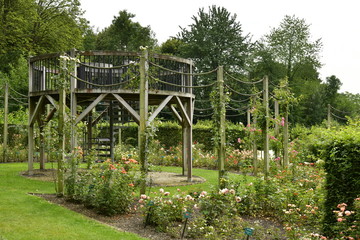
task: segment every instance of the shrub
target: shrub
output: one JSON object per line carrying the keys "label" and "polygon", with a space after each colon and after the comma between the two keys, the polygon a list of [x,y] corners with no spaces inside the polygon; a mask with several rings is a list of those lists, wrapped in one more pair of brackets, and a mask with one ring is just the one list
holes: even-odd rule
{"label": "shrub", "polygon": [[360,161],[359,157],[360,151],[360,132],[357,127],[349,126],[340,131],[334,132],[324,145],[324,149],[325,169],[327,173],[326,180],[326,189],[327,193],[325,205],[324,233],[330,236],[337,233],[333,226],[336,221],[333,212],[339,203],[345,203],[350,208],[352,208],[354,204],[354,200],[360,195]]}
{"label": "shrub", "polygon": [[[137,167],[137,163],[135,159],[127,158],[117,163],[113,163],[108,160],[103,163],[97,163],[91,170],[85,171],[78,171],[73,179],[69,178],[66,182],[67,193],[67,197],[73,200],[79,201],[83,203],[87,206],[92,207],[98,212],[105,215],[110,215],[128,213],[131,209],[132,204],[134,200],[133,197],[134,193],[133,193],[136,181],[133,169]],[[73,189],[68,183],[74,182]]]}

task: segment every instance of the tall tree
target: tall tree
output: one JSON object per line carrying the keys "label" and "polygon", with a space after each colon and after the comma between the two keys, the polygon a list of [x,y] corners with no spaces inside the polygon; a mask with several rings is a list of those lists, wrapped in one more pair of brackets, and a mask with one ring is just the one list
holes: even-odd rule
{"label": "tall tree", "polygon": [[86,28],[87,21],[82,17],[83,12],[81,9],[79,0],[36,0],[36,18],[33,23],[33,27],[31,31],[31,39],[34,52],[39,53],[63,51],[73,48],[80,48],[82,45],[82,37]]}
{"label": "tall tree", "polygon": [[96,45],[97,49],[102,50],[117,50],[138,51],[140,46],[147,46],[153,48],[156,44],[156,40],[150,26],[143,27],[137,22],[133,22],[132,20],[135,16],[135,15],[124,10],[125,11],[120,11],[118,16],[114,16],[114,18],[111,25],[99,33],[97,39]]}
{"label": "tall tree", "polygon": [[241,25],[237,20],[237,15],[233,13],[233,15],[224,8],[213,5],[209,8],[207,13],[203,8],[199,9],[198,15],[191,18],[195,22],[188,26],[190,28],[181,27],[181,31],[178,35],[178,38],[184,43],[180,49],[182,57],[192,58],[195,62],[198,69],[205,71],[214,69],[221,65],[238,69],[240,69],[244,66],[246,57],[248,55],[249,39],[248,35],[244,36]]}
{"label": "tall tree", "polygon": [[[206,12],[204,8],[199,9],[197,15],[192,17],[193,22],[187,28],[183,26],[177,36],[181,43],[179,47],[180,53],[182,57],[191,58],[194,62],[196,67],[196,71],[201,72],[205,72],[213,70],[222,65],[225,70],[230,70],[237,73],[242,74],[244,71],[246,59],[249,53],[249,45],[250,40],[248,35],[244,36],[241,25],[237,20],[237,15],[230,13],[226,8],[213,5]],[[197,110],[195,117],[198,115],[209,115],[210,101],[209,103],[211,88],[198,88],[193,90],[198,100],[200,101],[196,101],[195,110]],[[216,74],[196,77],[193,83],[201,85],[212,83],[216,80]],[[206,109],[204,112],[200,109]]]}
{"label": "tall tree", "polygon": [[324,96],[326,97],[324,97],[327,104],[332,104],[330,105],[334,106],[336,98],[342,84],[340,80],[334,75],[331,76],[326,78]]}
{"label": "tall tree", "polygon": [[273,28],[269,34],[265,35],[264,41],[269,51],[274,57],[276,61],[285,65],[286,67],[286,75],[288,78],[290,83],[293,81],[296,74],[302,65],[311,65],[317,70],[321,65],[319,53],[320,53],[322,46],[321,38],[311,42],[310,25],[306,24],[305,20],[292,16],[286,15],[278,28]]}
{"label": "tall tree", "polygon": [[82,36],[87,23],[82,17],[79,0],[0,0],[0,66],[0,70],[7,74],[16,65],[20,58],[43,53],[55,52],[68,50],[72,48],[79,48],[82,44]]}

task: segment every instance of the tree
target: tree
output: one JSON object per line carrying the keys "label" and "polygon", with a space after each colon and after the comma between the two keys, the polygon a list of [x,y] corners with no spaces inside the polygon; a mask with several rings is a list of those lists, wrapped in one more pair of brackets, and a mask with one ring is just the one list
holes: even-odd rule
{"label": "tree", "polygon": [[150,26],[143,27],[137,22],[133,22],[132,19],[135,15],[124,10],[119,12],[119,16],[114,16],[114,18],[111,25],[103,30],[98,34],[96,45],[97,49],[102,50],[119,50],[134,51],[138,51],[140,46],[147,46],[151,48],[156,45],[156,40]]}
{"label": "tree", "polygon": [[330,104],[330,105],[334,106],[336,98],[342,84],[340,80],[334,75],[331,76],[326,78],[325,89],[324,93],[324,97],[326,104]]}
{"label": "tree", "polygon": [[322,46],[321,39],[318,39],[313,42],[310,40],[311,36],[310,31],[310,25],[306,24],[305,20],[292,16],[286,15],[278,28],[273,28],[269,34],[265,36],[264,41],[268,50],[274,57],[274,60],[286,66],[286,75],[288,78],[290,83],[293,81],[296,74],[302,65],[310,65],[317,69],[321,66],[319,56]]}
{"label": "tree", "polygon": [[245,60],[248,54],[249,40],[249,36],[243,36],[241,24],[236,20],[236,14],[232,15],[225,8],[213,6],[209,7],[209,11],[205,12],[204,8],[199,9],[198,15],[192,17],[194,23],[189,25],[189,29],[183,28],[181,26],[181,31],[178,35],[178,37],[184,44],[180,47],[181,56],[193,59],[197,67],[201,71],[205,71],[214,69],[221,65],[225,66],[228,68],[232,67],[238,69],[244,68]]}
{"label": "tree", "polygon": [[[231,70],[231,72],[244,73],[246,59],[249,54],[249,36],[244,36],[241,25],[237,20],[236,14],[233,15],[224,8],[213,5],[209,7],[207,13],[202,7],[196,15],[192,17],[193,23],[186,28],[183,26],[177,36],[181,43],[179,49],[182,57],[189,58],[193,60],[196,67],[195,71],[202,72],[212,71],[222,64],[225,70]],[[197,99],[195,109],[199,109],[198,113],[209,116],[210,102],[209,103],[211,88],[197,88],[193,90]],[[195,77],[193,83],[201,85],[212,83],[216,80],[216,74]],[[207,109],[205,112],[200,109]]]}
{"label": "tree", "polygon": [[82,44],[82,36],[87,23],[82,17],[82,12],[80,8],[80,4],[78,0],[0,0],[0,11],[1,15],[0,20],[0,71],[7,74],[16,65],[20,58],[44,53],[64,51],[74,48],[79,48]]}
{"label": "tree", "polygon": [[164,54],[169,54],[178,56],[181,54],[180,50],[182,43],[183,45],[182,41],[174,37],[173,37],[169,39],[162,44],[161,44],[160,48],[160,52]]}

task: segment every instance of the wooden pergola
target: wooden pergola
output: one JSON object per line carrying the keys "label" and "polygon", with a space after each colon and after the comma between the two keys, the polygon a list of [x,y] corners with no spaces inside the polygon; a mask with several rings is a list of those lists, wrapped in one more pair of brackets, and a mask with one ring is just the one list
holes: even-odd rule
{"label": "wooden pergola", "polygon": [[[187,174],[188,181],[192,181],[192,128],[194,95],[192,91],[192,69],[193,65],[191,60],[166,55],[150,54],[146,49],[139,53],[134,52],[104,51],[72,51],[68,53],[47,54],[30,58],[29,63],[29,117],[28,130],[29,143],[28,168],[30,175],[33,170],[34,148],[35,150],[34,133],[36,122],[40,132],[40,168],[44,168],[45,156],[44,144],[46,140],[41,133],[48,122],[52,120],[57,112],[58,120],[59,149],[63,159],[66,152],[77,147],[76,127],[81,122],[86,123],[88,140],[92,138],[92,128],[97,121],[91,117],[94,110],[99,105],[106,106],[105,110],[109,117],[110,134],[114,132],[114,127],[120,120],[114,117],[114,105],[127,112],[138,125],[138,142],[140,161],[142,165],[142,170],[146,172],[147,166],[146,150],[147,144],[147,127],[166,106],[170,109],[175,117],[182,127],[182,139],[183,175]],[[70,148],[66,148],[65,129],[70,126],[66,122],[70,122],[71,133]],[[110,136],[110,158],[114,160],[114,139]],[[149,115],[149,106],[154,106],[155,110]],[[68,107],[70,114],[65,113]],[[91,149],[91,141],[88,144]]]}

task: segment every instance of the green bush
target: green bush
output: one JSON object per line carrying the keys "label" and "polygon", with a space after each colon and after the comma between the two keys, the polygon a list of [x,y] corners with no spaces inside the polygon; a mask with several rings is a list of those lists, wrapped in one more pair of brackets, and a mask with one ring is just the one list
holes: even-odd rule
{"label": "green bush", "polygon": [[[174,122],[160,122],[160,121],[155,124],[157,130],[154,139],[159,141],[166,148],[175,147],[179,145],[182,141],[182,134],[181,127],[178,123]],[[214,132],[213,133],[214,128],[211,121],[199,121],[193,125],[193,141],[199,143],[205,147],[202,148],[206,151],[212,151],[214,148],[214,144],[213,140]],[[237,146],[237,140],[244,137],[244,126],[241,124],[235,124],[227,121],[226,129],[227,143],[228,145]],[[133,124],[126,124],[127,127],[122,129],[121,136],[122,143],[134,146],[138,145],[137,144],[138,130],[137,126],[134,122]]]}
{"label": "green bush", "polygon": [[134,200],[133,195],[134,188],[136,181],[134,173],[135,169],[137,169],[137,163],[134,159],[128,158],[116,164],[109,161],[102,163],[97,163],[91,170],[83,171],[77,171],[75,176],[71,175],[65,180],[66,196],[70,199],[84,203],[85,205],[93,208],[98,212],[105,215],[110,215],[128,213],[131,209],[132,204]]}
{"label": "green bush", "polygon": [[325,204],[325,213],[324,226],[323,226],[325,234],[330,236],[338,234],[333,227],[337,221],[333,213],[339,203],[343,203],[347,204],[348,208],[352,210],[354,203],[354,199],[360,196],[360,161],[359,157],[360,153],[360,133],[358,124],[351,125],[339,131],[334,131],[324,144],[324,152],[323,153],[325,161],[325,169],[327,173],[326,180],[326,188],[327,194]]}

